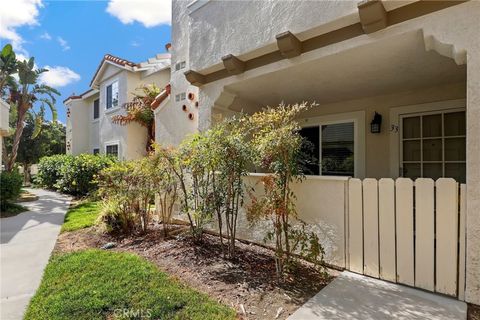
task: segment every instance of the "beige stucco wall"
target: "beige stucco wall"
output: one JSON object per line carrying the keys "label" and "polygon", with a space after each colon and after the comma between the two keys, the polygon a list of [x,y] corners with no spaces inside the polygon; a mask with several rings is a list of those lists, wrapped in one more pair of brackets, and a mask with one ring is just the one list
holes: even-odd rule
{"label": "beige stucco wall", "polygon": [[[178,145],[187,135],[196,131],[198,127],[198,112],[203,106],[196,107],[194,102],[198,100],[198,88],[189,84],[184,77],[184,72],[190,68],[190,61],[188,52],[190,43],[189,27],[191,20],[186,6],[188,2],[174,0],[172,3],[172,34],[171,65],[172,65],[170,77],[171,91],[170,99],[165,106],[161,106],[155,111],[156,134],[156,142],[162,145]],[[190,101],[187,99],[180,101],[176,101],[175,97],[183,92],[187,97],[189,93],[193,93],[195,97],[195,101]],[[182,61],[186,62],[185,68],[179,70],[175,70],[175,64]],[[188,118],[188,113],[193,113],[193,121]],[[188,111],[186,112],[182,110],[183,105],[187,105]]]}
{"label": "beige stucco wall", "polygon": [[[309,176],[302,183],[294,183],[291,190],[297,195],[296,208],[299,215],[298,218],[308,224],[306,231],[313,231],[319,236],[320,242],[325,250],[325,261],[330,264],[343,268],[346,266],[345,248],[346,234],[345,227],[346,207],[346,195],[348,184],[348,179],[341,177],[313,177]],[[272,230],[271,222],[264,221],[252,226],[246,219],[245,209],[241,209],[238,219],[237,233],[240,238],[252,240],[262,243],[265,237],[267,232]],[[254,188],[256,197],[263,195],[263,188],[260,180],[263,174],[252,174],[244,179],[248,189]],[[249,205],[249,196],[245,197],[246,202],[244,208]]]}
{"label": "beige stucco wall", "polygon": [[75,99],[66,104],[66,107],[70,110],[70,114],[67,118],[66,131],[66,137],[67,145],[70,144],[70,149],[67,148],[67,154],[71,154],[75,155],[83,153],[89,153],[89,132],[88,128],[90,120],[88,116],[87,109],[88,107],[86,101],[79,99]]}

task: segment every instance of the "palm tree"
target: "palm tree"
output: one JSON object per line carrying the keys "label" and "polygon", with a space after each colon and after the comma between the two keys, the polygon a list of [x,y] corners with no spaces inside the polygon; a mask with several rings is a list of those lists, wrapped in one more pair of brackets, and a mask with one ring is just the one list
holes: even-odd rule
{"label": "palm tree", "polygon": [[141,90],[141,94],[134,93],[134,98],[130,102],[123,104],[126,111],[126,115],[116,115],[112,117],[112,122],[121,125],[127,125],[130,123],[135,122],[141,125],[147,129],[147,139],[146,150],[147,154],[153,151],[153,144],[155,136],[155,127],[154,114],[152,104],[161,91],[154,83],[153,85],[143,86],[136,90]]}
{"label": "palm tree", "polygon": [[[44,121],[45,109],[46,106],[51,110],[53,123],[57,120],[57,112],[55,106],[55,95],[61,95],[57,90],[47,85],[38,83],[39,77],[41,74],[48,71],[47,69],[36,69],[33,57],[26,61],[17,61],[18,81],[11,82],[8,86],[10,91],[9,102],[17,116],[16,118],[15,131],[13,138],[12,151],[7,155],[6,170],[10,171],[13,169],[17,156],[19,145],[25,124],[27,114],[32,114],[35,120],[36,127],[32,138],[34,138],[39,134]],[[36,105],[40,105],[38,111],[33,110]]]}

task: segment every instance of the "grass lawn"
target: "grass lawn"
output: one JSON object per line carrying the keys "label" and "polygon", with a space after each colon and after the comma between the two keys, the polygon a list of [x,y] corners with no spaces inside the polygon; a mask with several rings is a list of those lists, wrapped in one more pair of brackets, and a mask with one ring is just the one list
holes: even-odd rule
{"label": "grass lawn", "polygon": [[18,215],[18,214],[29,210],[25,207],[17,204],[11,203],[7,203],[7,206],[5,210],[1,210],[0,213],[0,218],[4,218],[11,217]]}
{"label": "grass lawn", "polygon": [[73,207],[69,209],[65,217],[64,225],[63,223],[62,227],[61,232],[72,231],[89,227],[94,225],[101,208],[101,202],[87,201]]}
{"label": "grass lawn", "polygon": [[153,264],[134,254],[95,250],[87,250],[52,257],[45,271],[41,285],[32,299],[25,315],[25,319],[139,319],[235,319],[235,311],[212,300],[206,296],[187,287],[170,278]]}

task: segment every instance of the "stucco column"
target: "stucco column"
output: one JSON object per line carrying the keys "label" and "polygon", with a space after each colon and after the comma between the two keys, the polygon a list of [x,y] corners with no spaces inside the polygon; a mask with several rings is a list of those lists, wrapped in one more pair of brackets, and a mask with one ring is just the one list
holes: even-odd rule
{"label": "stucco column", "polygon": [[467,117],[467,189],[466,244],[467,255],[466,258],[466,301],[471,303],[480,304],[480,57],[477,50],[467,50],[467,99],[466,103]]}

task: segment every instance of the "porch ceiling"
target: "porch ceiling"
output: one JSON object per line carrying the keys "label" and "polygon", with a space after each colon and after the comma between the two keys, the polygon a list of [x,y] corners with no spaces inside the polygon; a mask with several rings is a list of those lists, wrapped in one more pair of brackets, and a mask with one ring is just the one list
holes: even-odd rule
{"label": "porch ceiling", "polygon": [[322,104],[406,91],[466,81],[466,65],[459,66],[451,59],[444,57],[433,51],[426,51],[422,32],[418,31],[379,41],[373,44],[359,47],[336,54],[321,58],[312,62],[294,65],[288,68],[234,83],[225,87],[226,90],[242,98],[259,105],[276,105],[281,102],[290,103],[305,101],[315,101]]}

